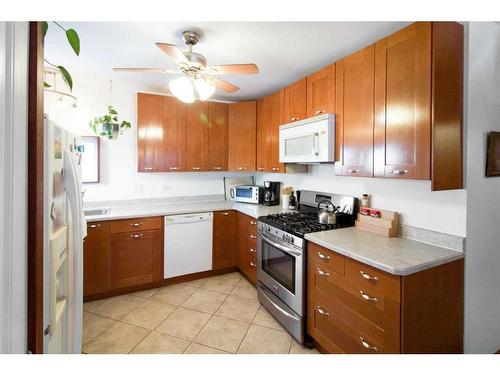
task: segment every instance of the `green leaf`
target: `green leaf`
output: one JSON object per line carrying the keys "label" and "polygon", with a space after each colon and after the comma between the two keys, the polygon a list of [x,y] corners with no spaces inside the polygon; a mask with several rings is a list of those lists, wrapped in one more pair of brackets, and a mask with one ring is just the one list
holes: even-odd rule
{"label": "green leaf", "polygon": [[130,122],[126,121],[122,121],[121,126],[120,124],[120,128],[131,128],[131,126]]}
{"label": "green leaf", "polygon": [[74,29],[70,29],[66,30],[66,36],[68,40],[69,43],[77,56],[79,56],[80,50],[80,41],[79,37],[77,33]]}
{"label": "green leaf", "polygon": [[118,115],[118,112],[112,108],[109,108],[109,114]]}
{"label": "green leaf", "polygon": [[51,86],[51,85],[45,82],[44,83],[44,88],[50,88]]}
{"label": "green leaf", "polygon": [[42,21],[41,24],[42,28],[43,36],[44,38],[48,30],[48,22],[46,21]]}
{"label": "green leaf", "polygon": [[57,67],[61,74],[64,81],[71,91],[72,91],[73,83],[72,78],[68,71],[62,66],[57,66]]}

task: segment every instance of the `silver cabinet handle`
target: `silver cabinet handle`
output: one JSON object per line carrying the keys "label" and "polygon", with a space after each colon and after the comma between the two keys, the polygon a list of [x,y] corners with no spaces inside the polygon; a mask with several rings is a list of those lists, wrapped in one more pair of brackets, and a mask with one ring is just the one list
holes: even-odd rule
{"label": "silver cabinet handle", "polygon": [[144,170],[154,170],[157,168],[153,167],[144,167]]}
{"label": "silver cabinet handle", "polygon": [[257,237],[254,235],[250,235],[251,240],[252,239],[256,239]]}
{"label": "silver cabinet handle", "polygon": [[400,169],[396,169],[390,172],[392,174],[398,175],[402,175],[408,173],[408,170]]}
{"label": "silver cabinet handle", "polygon": [[291,122],[299,120],[299,117],[291,117],[290,121],[293,121]]}
{"label": "silver cabinet handle", "polygon": [[237,170],[246,170],[246,167],[236,167]]}
{"label": "silver cabinet handle", "polygon": [[349,169],[348,168],[347,173],[354,174],[358,173],[361,171],[358,169]]}
{"label": "silver cabinet handle", "polygon": [[132,238],[137,239],[143,237],[143,236],[142,232],[141,234],[135,234],[129,236]]}
{"label": "silver cabinet handle", "polygon": [[365,348],[374,351],[378,351],[378,348],[375,346],[371,346],[364,338],[360,336],[361,337],[359,337],[362,344]]}
{"label": "silver cabinet handle", "polygon": [[317,115],[324,113],[324,110],[316,110],[315,113]]}
{"label": "silver cabinet handle", "polygon": [[256,264],[251,261],[250,262],[250,266],[255,267],[256,267]]}
{"label": "silver cabinet handle", "polygon": [[218,166],[213,167],[214,170],[222,170],[222,167]]}
{"label": "silver cabinet handle", "polygon": [[100,224],[91,224],[87,226],[92,229],[97,228],[101,226]]}
{"label": "silver cabinet handle", "polygon": [[362,277],[366,279],[367,280],[375,281],[379,281],[379,279],[377,277],[371,276],[366,273],[362,271],[359,271]]}
{"label": "silver cabinet handle", "polygon": [[265,168],[263,167],[258,167],[259,172],[260,171],[265,170]]}
{"label": "silver cabinet handle", "polygon": [[229,214],[229,212],[222,212],[221,215],[226,216],[230,215]]}
{"label": "silver cabinet handle", "polygon": [[173,170],[179,170],[179,167],[171,167],[168,169]]}
{"label": "silver cabinet handle", "polygon": [[325,272],[323,271],[319,268],[317,268],[317,271],[319,275],[327,277],[331,275],[330,274],[329,272]]}
{"label": "silver cabinet handle", "polygon": [[318,304],[317,306],[317,311],[322,315],[326,316],[330,316],[330,313],[321,308]]}
{"label": "silver cabinet handle", "polygon": [[250,223],[252,225],[256,225],[257,223],[255,221],[251,220]]}
{"label": "silver cabinet handle", "polygon": [[257,251],[255,249],[251,248],[248,250],[252,253],[256,253]]}
{"label": "silver cabinet handle", "polygon": [[272,171],[279,171],[279,167],[272,167]]}
{"label": "silver cabinet handle", "polygon": [[318,251],[317,253],[318,257],[325,260],[329,260],[331,257],[327,255],[325,255]]}
{"label": "silver cabinet handle", "polygon": [[139,223],[135,223],[129,224],[133,227],[138,227],[142,225],[144,223],[140,222]]}
{"label": "silver cabinet handle", "polygon": [[366,301],[372,302],[376,302],[379,300],[375,297],[371,297],[362,291],[361,290],[359,291],[363,299],[367,300]]}
{"label": "silver cabinet handle", "polygon": [[194,170],[201,170],[201,167],[197,166],[191,168]]}

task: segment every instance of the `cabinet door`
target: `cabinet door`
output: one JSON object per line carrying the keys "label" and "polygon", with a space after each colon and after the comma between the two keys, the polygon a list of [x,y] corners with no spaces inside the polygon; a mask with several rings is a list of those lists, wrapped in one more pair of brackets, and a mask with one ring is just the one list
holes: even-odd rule
{"label": "cabinet door", "polygon": [[137,96],[137,142],[138,172],[156,172],[166,170],[163,160],[163,96],[150,94],[138,93]]}
{"label": "cabinet door", "polygon": [[228,167],[228,127],[229,105],[225,103],[209,102],[208,107],[209,118],[208,129],[208,157],[207,170],[212,171],[227,171]]}
{"label": "cabinet door", "polygon": [[[267,121],[266,119],[269,134],[270,146],[269,171],[273,172],[284,173],[285,169],[284,164],[279,162],[279,126],[284,123],[284,88],[266,98],[267,104]],[[267,151],[269,155],[269,148]]]}
{"label": "cabinet door", "polygon": [[213,269],[222,269],[237,266],[238,250],[237,223],[237,211],[221,211],[219,212],[214,212],[213,246]]}
{"label": "cabinet door", "polygon": [[162,280],[163,276],[163,232],[159,230],[126,233],[111,234],[111,285],[113,289],[118,289],[138,285],[150,283],[156,281]]}
{"label": "cabinet door", "polygon": [[84,296],[105,292],[110,289],[110,230],[109,222],[92,222],[87,224],[87,236],[84,241],[83,262],[83,290]]}
{"label": "cabinet door", "polygon": [[248,172],[255,171],[256,161],[256,101],[246,102],[233,103],[229,105],[229,171]]}
{"label": "cabinet door", "polygon": [[187,116],[186,127],[188,136],[187,137],[187,166],[186,171],[203,171],[207,170],[208,160],[208,139],[209,133],[208,129],[209,125],[209,117],[208,102],[202,101],[197,101],[187,106]]}
{"label": "cabinet door", "polygon": [[284,89],[284,98],[285,102],[284,107],[285,115],[284,122],[286,123],[293,122],[299,120],[305,119],[307,116],[307,82],[306,78],[304,78],[292,84]]}
{"label": "cabinet door", "polygon": [[430,160],[431,152],[430,148],[431,124],[431,22],[418,22],[376,43],[375,50],[375,109],[376,113],[375,134],[375,177],[382,177],[422,179],[430,179]]}
{"label": "cabinet door", "polygon": [[326,113],[335,113],[335,64],[331,64],[307,77],[307,116],[310,117]]}
{"label": "cabinet door", "polygon": [[266,96],[257,101],[257,143],[256,168],[258,172],[269,172],[269,160],[270,158],[269,151],[271,148],[271,141],[269,133],[268,120],[268,101]]}
{"label": "cabinet door", "polygon": [[340,161],[336,165],[336,174],[351,176],[360,176],[369,177],[373,176],[373,151],[374,103],[374,44],[359,51],[336,63],[336,157]]}
{"label": "cabinet door", "polygon": [[182,103],[173,97],[163,96],[163,143],[165,166],[165,170],[174,172],[186,170],[186,105]]}

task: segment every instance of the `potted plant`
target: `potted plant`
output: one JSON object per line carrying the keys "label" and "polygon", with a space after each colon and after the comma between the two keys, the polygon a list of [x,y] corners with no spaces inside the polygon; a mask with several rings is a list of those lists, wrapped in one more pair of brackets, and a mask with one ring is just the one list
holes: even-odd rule
{"label": "potted plant", "polygon": [[119,134],[123,134],[123,130],[131,128],[131,123],[127,121],[119,121],[118,117],[118,113],[110,104],[108,107],[108,113],[103,116],[97,117],[90,121],[89,125],[93,132],[101,137],[105,137],[109,139],[117,139]]}

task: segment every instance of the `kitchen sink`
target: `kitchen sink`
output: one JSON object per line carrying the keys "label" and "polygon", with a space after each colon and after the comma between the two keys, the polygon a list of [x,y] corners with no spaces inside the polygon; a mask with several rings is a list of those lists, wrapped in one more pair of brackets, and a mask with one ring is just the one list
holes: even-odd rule
{"label": "kitchen sink", "polygon": [[108,208],[100,208],[98,209],[94,209],[84,210],[84,215],[86,216],[90,216],[105,215],[110,213],[112,209]]}

